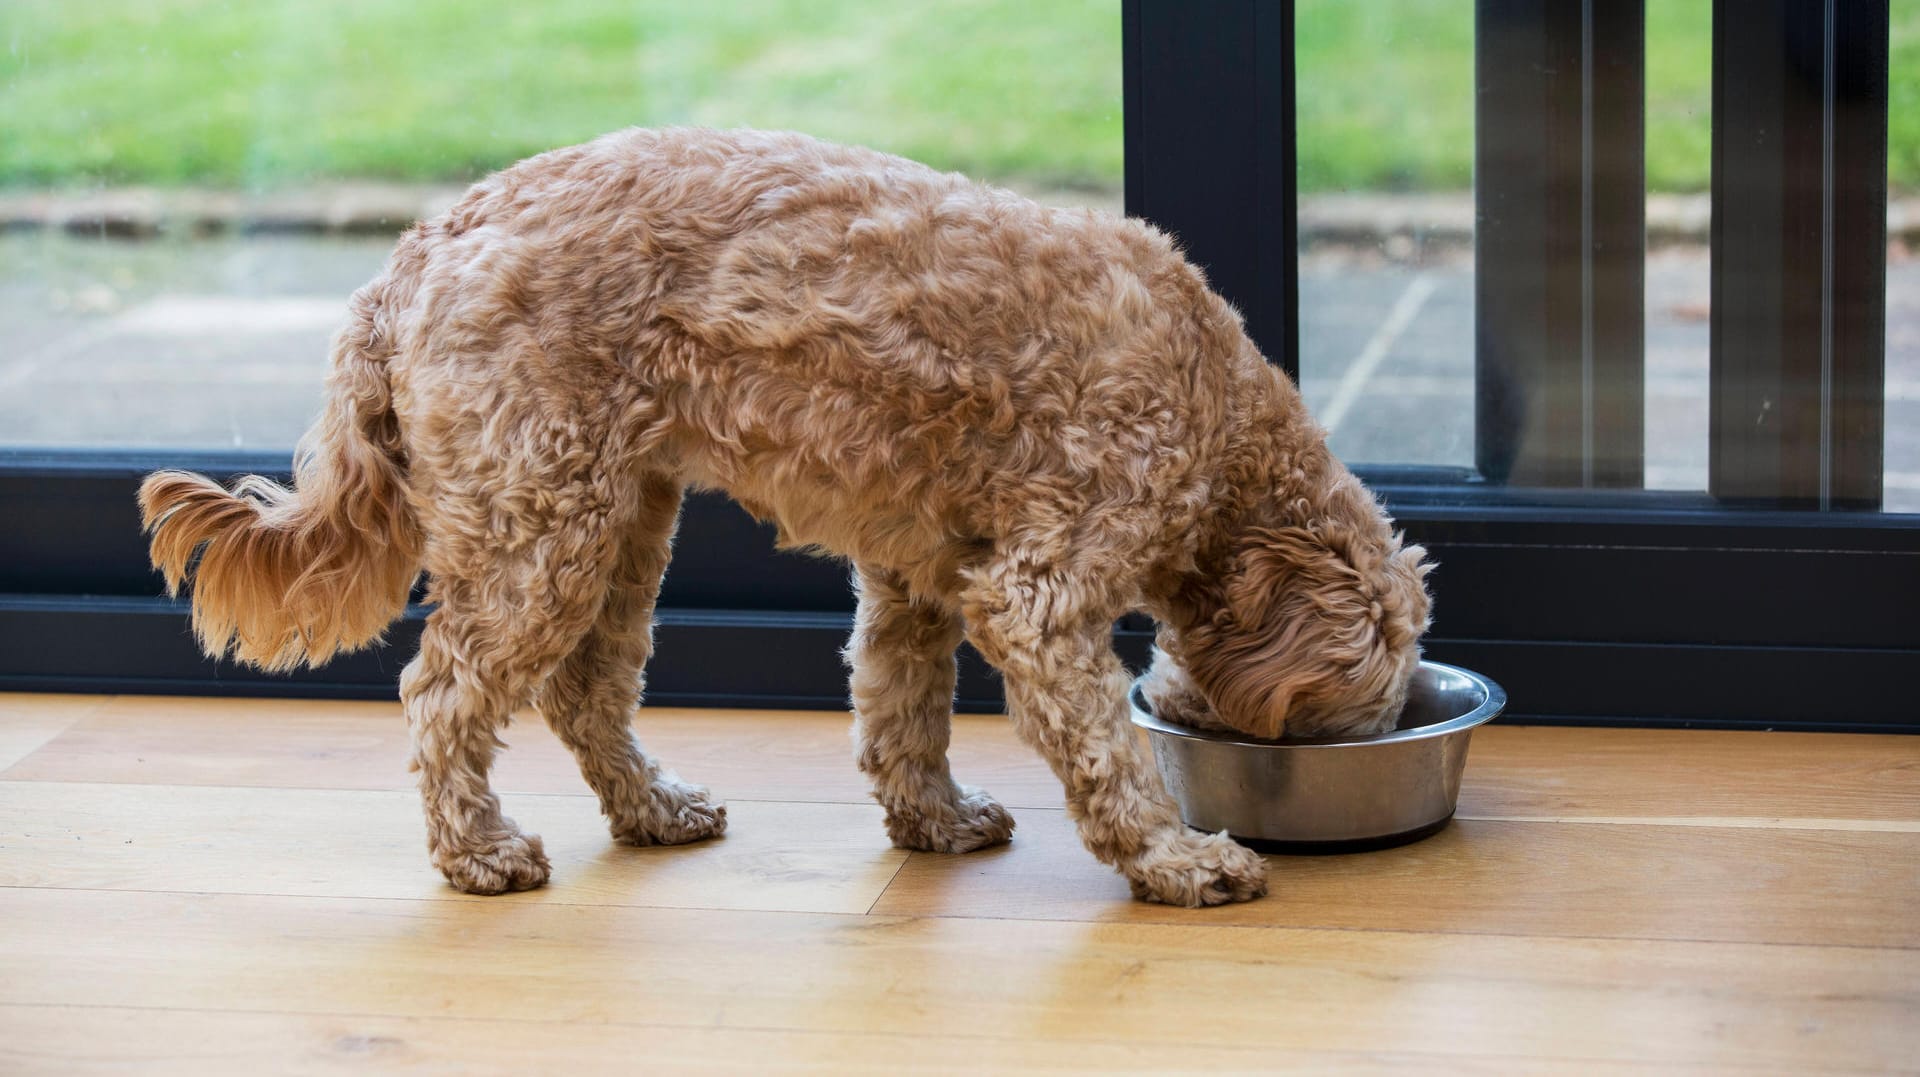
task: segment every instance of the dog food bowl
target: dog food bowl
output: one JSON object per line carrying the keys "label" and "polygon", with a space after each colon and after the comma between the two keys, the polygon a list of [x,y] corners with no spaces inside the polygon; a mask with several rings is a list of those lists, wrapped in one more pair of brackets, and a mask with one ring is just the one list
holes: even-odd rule
{"label": "dog food bowl", "polygon": [[1472,730],[1502,713],[1507,698],[1499,685],[1471,671],[1436,662],[1422,662],[1412,681],[1407,704],[1395,730],[1367,737],[1262,741],[1236,734],[1197,730],[1160,721],[1149,712],[1137,682],[1130,694],[1134,723],[1148,732],[1159,768],[1188,825],[1210,832],[1224,831],[1254,847],[1277,852],[1346,852],[1408,843],[1438,832],[1453,817]]}

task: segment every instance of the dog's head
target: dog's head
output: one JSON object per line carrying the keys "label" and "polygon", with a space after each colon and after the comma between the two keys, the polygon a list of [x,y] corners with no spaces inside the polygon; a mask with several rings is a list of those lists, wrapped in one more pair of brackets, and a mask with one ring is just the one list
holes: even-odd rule
{"label": "dog's head", "polygon": [[1352,527],[1318,518],[1305,526],[1251,527],[1240,536],[1226,572],[1191,595],[1188,622],[1164,636],[1145,690],[1158,716],[1197,727],[1223,727],[1260,737],[1373,734],[1392,728],[1401,711],[1420,656],[1418,641],[1429,622],[1430,603],[1423,579],[1431,567],[1419,546],[1407,546],[1384,525]]}

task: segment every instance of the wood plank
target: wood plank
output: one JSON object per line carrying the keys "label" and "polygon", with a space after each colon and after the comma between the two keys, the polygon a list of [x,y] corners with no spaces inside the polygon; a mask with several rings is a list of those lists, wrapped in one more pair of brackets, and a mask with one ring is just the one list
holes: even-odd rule
{"label": "wood plank", "polygon": [[380,791],[282,790],[61,783],[0,782],[0,886],[472,900],[501,902],[865,912],[907,855],[889,846],[877,805],[730,803],[728,835],[717,841],[675,848],[635,848],[613,842],[591,797],[516,794],[503,797],[506,813],[542,837],[555,874],[547,888],[492,899],[460,894],[449,888],[428,861],[420,808],[415,794]]}
{"label": "wood plank", "polygon": [[[406,728],[397,703],[173,697],[120,697],[7,777],[29,780],[387,789],[411,789]],[[635,726],[642,741],[666,766],[730,799],[870,803],[870,786],[855,766],[849,738],[850,716],[841,713],[644,708]],[[960,780],[992,789],[1010,806],[1061,806],[1059,784],[1036,755],[1019,743],[1002,716],[957,716],[951,759]],[[510,748],[498,757],[495,788],[513,792],[582,793],[585,788],[572,758],[537,715],[522,713],[502,734]]]}
{"label": "wood plank", "polygon": [[[1820,832],[1457,820],[1439,835],[1402,848],[1353,855],[1270,857],[1271,893],[1263,900],[1205,911],[1205,922],[1269,926],[1745,942],[1920,947],[1920,833]],[[880,915],[1001,917],[1139,923],[1191,923],[1192,912],[1130,901],[1124,881],[1083,851],[1065,814],[1027,811],[1011,846],[957,857],[915,853],[872,911]]]}
{"label": "wood plank", "polygon": [[[1790,832],[1461,820],[1437,837],[1411,846],[1355,856],[1272,858],[1274,893],[1261,902],[1207,912],[1210,923],[1920,947],[1920,833]],[[729,836],[720,842],[677,849],[635,850],[611,843],[590,798],[508,795],[507,811],[544,838],[557,873],[552,886],[505,900],[806,910],[1054,919],[1183,922],[1191,913],[1132,902],[1122,881],[1084,852],[1063,812],[1026,809],[1013,847],[954,857],[905,854],[887,847],[876,806],[734,802]],[[427,863],[418,806],[412,793],[10,782],[0,788],[0,885],[370,897],[453,897]]]}
{"label": "wood plank", "polygon": [[1847,830],[1904,833],[1920,832],[1920,820],[1890,819],[1849,819],[1812,817],[1682,816],[1613,817],[1605,816],[1514,816],[1458,816],[1464,818],[1499,820],[1511,822],[1564,823],[1595,825],[1614,824],[1634,826],[1688,826],[1692,827],[1811,830]]}
{"label": "wood plank", "polygon": [[81,719],[98,710],[112,697],[101,695],[76,695],[45,693],[0,693],[0,772],[4,772],[40,748]]}
{"label": "wood plank", "polygon": [[[1437,1065],[1489,1073],[1536,1072],[1542,1061],[1452,1057],[1414,1052],[1340,1052],[1241,1047],[1203,1040],[1171,1044],[1124,1044],[1063,1040],[989,1030],[946,1036],[662,1026],[632,1018],[601,1023],[346,1015],[340,1016],[122,1007],[0,1006],[0,1073],[114,1074],[134,1068],[201,1073],[297,1073],[338,1070],[500,1073],[631,1072],[642,1059],[648,1071],[682,1073],[871,1074],[981,1072],[1259,1072],[1305,1070],[1366,1074],[1432,1073]],[[1643,1072],[1645,1065],[1599,1065],[1582,1059],[1582,1072]]]}
{"label": "wood plank", "polygon": [[1840,948],[1219,927],[1026,921],[897,918],[463,901],[402,901],[0,889],[0,1003],[190,1008],[288,1013],[591,1023],[635,1018],[666,1025],[858,1034],[971,1035],[1145,1045],[1221,1042],[1256,1048],[1372,1052],[1419,1051],[1510,1059],[1596,1059],[1688,1065],[1903,1067],[1920,1057],[1920,964],[1907,952]]}
{"label": "wood plank", "polygon": [[1490,726],[1475,733],[1461,795],[1460,814],[1483,818],[1558,817],[1920,820],[1920,737],[1813,733]]}
{"label": "wood plank", "polygon": [[[1764,826],[1791,820],[1920,820],[1920,737],[1491,726],[1475,736],[1460,803],[1463,817],[1697,820]],[[405,730],[396,704],[119,696],[4,774],[6,779],[390,789],[410,788]],[[833,713],[646,708],[636,725],[644,742],[672,768],[730,798],[860,803],[868,800],[867,785],[852,765],[845,716]],[[960,780],[989,789],[1011,807],[1060,807],[1060,787],[1039,759],[1015,738],[1003,717],[968,715],[957,718],[952,768]],[[497,771],[499,789],[524,792],[577,793],[583,788],[570,757],[536,717],[527,715],[509,727]]]}

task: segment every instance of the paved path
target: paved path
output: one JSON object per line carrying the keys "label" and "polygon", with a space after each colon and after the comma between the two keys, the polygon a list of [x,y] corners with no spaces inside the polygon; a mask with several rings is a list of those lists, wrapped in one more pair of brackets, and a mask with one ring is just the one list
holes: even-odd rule
{"label": "paved path", "polygon": [[[131,243],[73,239],[52,231],[0,237],[0,444],[287,449],[318,408],[329,335],[343,318],[345,297],[378,271],[391,240],[287,236]],[[1472,277],[1469,263],[1414,267],[1317,254],[1302,265],[1303,388],[1314,411],[1332,431],[1334,449],[1349,461],[1467,465],[1472,462]],[[1654,253],[1648,268],[1648,485],[1658,488],[1701,489],[1706,481],[1708,264],[1702,253]],[[1888,508],[1920,512],[1920,261],[1898,261],[1889,267]]]}

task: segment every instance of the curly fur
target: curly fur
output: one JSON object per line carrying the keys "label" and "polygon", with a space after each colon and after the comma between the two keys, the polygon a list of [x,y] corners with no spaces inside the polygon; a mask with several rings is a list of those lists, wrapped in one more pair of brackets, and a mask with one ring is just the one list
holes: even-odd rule
{"label": "curly fur", "polygon": [[643,843],[695,840],[724,830],[724,809],[647,758],[629,729],[682,490],[717,487],[777,527],[782,543],[820,548],[853,561],[862,598],[851,647],[857,761],[872,777],[895,843],[952,852],[1007,840],[1013,821],[988,795],[953,782],[945,758],[955,646],[964,635],[1004,674],[1012,721],[1058,773],[1086,844],[1148,899],[1194,905],[1246,899],[1265,891],[1264,862],[1225,837],[1186,830],[1126,720],[1125,673],[1109,645],[1113,618],[1143,608],[1162,622],[1153,688],[1171,714],[1263,735],[1376,728],[1398,710],[1428,616],[1420,550],[1402,546],[1379,507],[1329,452],[1293,385],[1259,356],[1233,311],[1163,234],[1139,221],[1051,208],[898,158],[787,134],[633,129],[531,159],[479,183],[457,207],[403,236],[383,274],[354,297],[353,321],[336,344],[328,408],[302,449],[292,492],[251,477],[226,490],[198,476],[156,473],[141,490],[155,561],[175,589],[192,578],[196,629],[206,650],[277,669],[318,661],[376,638],[424,568],[435,608],[402,683],[436,864],[455,885],[479,893],[538,886],[549,872],[538,843],[504,818],[486,780],[499,725],[531,699],[575,752],[618,837]]}

